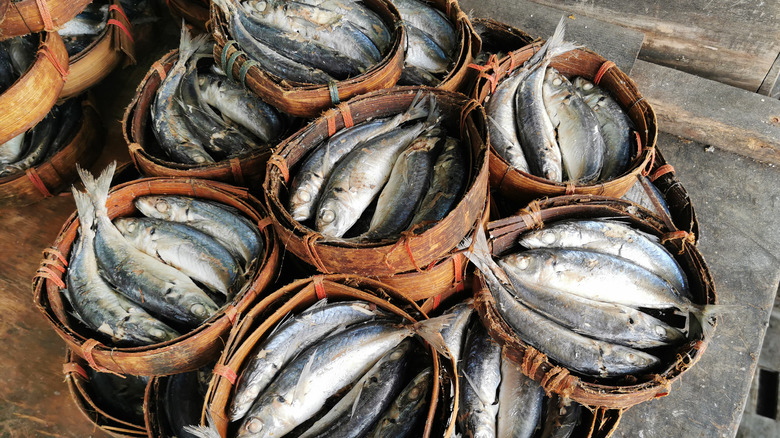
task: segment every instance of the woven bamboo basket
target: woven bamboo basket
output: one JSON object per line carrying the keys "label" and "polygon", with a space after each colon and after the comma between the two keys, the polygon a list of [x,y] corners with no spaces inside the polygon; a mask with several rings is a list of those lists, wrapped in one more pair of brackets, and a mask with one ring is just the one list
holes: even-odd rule
{"label": "woven bamboo basket", "polygon": [[75,403],[84,416],[97,427],[111,436],[124,438],[139,437],[147,437],[147,430],[145,424],[136,424],[132,419],[122,418],[114,413],[105,412],[107,408],[91,397],[89,387],[91,383],[87,370],[89,365],[81,358],[68,349],[66,356],[66,361],[63,366],[63,371],[68,388]]}
{"label": "woven bamboo basket", "polygon": [[[481,107],[464,96],[438,89],[411,87],[398,87],[361,96],[339,106],[338,110],[329,111],[280,145],[269,162],[264,185],[267,203],[277,232],[289,251],[322,273],[347,273],[386,279],[401,273],[416,271],[439,262],[471,231],[482,217],[487,204],[487,151],[483,141],[485,132],[484,113]],[[339,239],[329,239],[293,219],[287,209],[287,183],[306,153],[312,149],[323,139],[345,126],[345,119],[357,124],[371,117],[385,117],[405,111],[420,90],[434,95],[444,118],[443,124],[451,135],[459,135],[462,143],[469,151],[469,175],[465,193],[459,203],[444,219],[420,234],[408,232],[396,242],[355,242]],[[413,299],[424,299],[430,296],[415,295]],[[435,295],[442,291],[430,290]]]}
{"label": "woven bamboo basket", "polygon": [[60,100],[77,95],[101,81],[118,66],[123,63],[126,65],[135,64],[135,45],[132,32],[132,25],[127,17],[118,0],[112,0],[109,13],[105,28],[87,48],[70,58],[70,73],[60,96]]}
{"label": "woven bamboo basket", "polygon": [[695,212],[693,204],[686,190],[675,174],[674,168],[667,162],[657,147],[652,167],[648,175],[648,179],[658,188],[667,203],[671,214],[671,218],[664,217],[667,227],[671,228],[673,227],[691,234],[694,241],[698,238],[700,232],[698,219]]}
{"label": "woven bamboo basket", "polygon": [[183,164],[169,161],[156,139],[152,129],[150,109],[162,80],[160,73],[169,71],[178,58],[178,50],[173,50],[154,63],[138,87],[135,96],[126,110],[122,121],[124,138],[128,144],[131,159],[141,174],[148,176],[173,177],[188,177],[215,180],[242,187],[260,187],[265,176],[265,165],[272,153],[271,149],[254,152],[214,163],[202,164]]}
{"label": "woven bamboo basket", "polygon": [[472,63],[481,50],[481,41],[479,36],[474,29],[470,20],[466,14],[461,9],[457,0],[430,0],[430,4],[443,12],[450,20],[453,23],[457,33],[459,41],[457,58],[452,68],[440,83],[435,87],[450,91],[463,92],[470,82],[470,74],[468,66]]}
{"label": "woven bamboo basket", "polygon": [[76,162],[83,167],[90,167],[100,155],[104,130],[95,109],[90,100],[86,99],[82,103],[83,116],[78,129],[69,143],[47,161],[31,168],[22,173],[0,178],[0,206],[13,205],[27,205],[55,195],[68,188],[70,184],[76,177]]}
{"label": "woven bamboo basket", "polygon": [[42,31],[52,32],[60,28],[67,22],[83,11],[92,0],[21,0],[17,2],[11,1],[0,24],[0,41],[14,37]]}
{"label": "woven bamboo basket", "polygon": [[[360,75],[331,84],[307,84],[282,80],[265,72],[255,65],[242,69],[248,58],[231,39],[226,18],[215,4],[211,5],[211,30],[216,43],[214,47],[214,59],[220,60],[224,71],[231,75],[265,100],[286,113],[297,116],[308,117],[318,116],[323,110],[336,105],[355,96],[375,90],[389,88],[396,84],[400,76],[404,57],[404,43],[406,39],[406,32],[403,26],[398,26],[400,19],[397,9],[387,0],[364,0],[364,4],[377,13],[394,33],[392,47],[379,63]],[[232,60],[232,65],[227,64]]]}
{"label": "woven bamboo basket", "polygon": [[[327,298],[329,302],[349,300],[359,300],[371,303],[382,309],[413,322],[428,318],[415,303],[406,299],[400,292],[382,283],[363,277],[344,275],[327,275],[298,280],[279,289],[253,307],[232,331],[225,350],[219,360],[207,395],[203,413],[208,412],[221,436],[225,437],[230,429],[228,411],[236,375],[241,369],[254,347],[284,318],[292,312],[300,312],[319,300]],[[441,357],[431,348],[434,371],[432,398],[422,438],[429,438],[435,430],[437,436],[450,437],[453,433],[458,400],[458,381],[451,377],[457,374],[454,362]],[[453,400],[454,408],[446,424],[435,424],[434,418],[440,393],[447,400]],[[449,385],[447,381],[453,381],[452,393]]]}
{"label": "woven bamboo basket", "polygon": [[96,370],[135,375],[164,375],[190,371],[211,362],[219,355],[226,337],[236,318],[262,296],[275,277],[280,263],[280,247],[262,204],[244,190],[220,183],[193,179],[146,178],[116,186],[108,196],[108,214],[112,218],[136,214],[133,199],[148,195],[179,195],[214,201],[236,208],[260,228],[265,246],[263,258],[250,267],[253,276],[228,305],[222,307],[218,313],[196,328],[171,341],[141,347],[117,347],[103,344],[93,338],[93,333],[75,322],[69,315],[69,304],[62,297],[60,287],[65,284],[66,264],[72,245],[76,238],[79,222],[75,212],[66,222],[53,245],[44,251],[44,259],[33,281],[34,302],[57,333],[76,354],[85,359]]}
{"label": "woven bamboo basket", "polygon": [[[495,303],[479,274],[479,283],[475,287],[476,307],[481,319],[493,337],[508,349],[510,358],[521,364],[523,373],[540,382],[547,392],[553,392],[569,397],[582,404],[593,408],[624,409],[642,402],[667,395],[671,390],[671,385],[698,361],[708,345],[710,339],[697,330],[692,331],[689,342],[669,348],[659,355],[662,363],[655,372],[644,375],[634,375],[609,380],[578,375],[550,361],[543,353],[519,339],[498,313]],[[518,236],[527,230],[543,227],[545,223],[569,218],[623,218],[640,230],[661,237],[665,247],[673,254],[687,275],[694,303],[713,304],[717,302],[714,284],[707,265],[699,251],[686,234],[668,229],[662,221],[650,212],[632,203],[612,198],[590,195],[569,195],[533,202],[518,215],[492,222],[488,226],[489,239],[493,256],[501,256],[515,250]]]}
{"label": "woven bamboo basket", "polygon": [[208,31],[206,24],[209,19],[209,2],[205,0],[167,0],[166,3],[172,16],[179,22],[184,19],[186,23],[190,25],[200,33],[204,33]]}
{"label": "woven bamboo basket", "polygon": [[[615,179],[595,184],[579,185],[564,182],[558,183],[521,171],[510,166],[508,162],[493,151],[490,162],[490,179],[491,189],[496,189],[506,198],[522,203],[538,198],[568,194],[589,194],[609,196],[618,198],[627,192],[636,179],[636,175],[648,172],[654,155],[657,132],[656,116],[651,106],[642,96],[633,81],[612,62],[587,49],[578,49],[553,58],[550,66],[554,67],[567,77],[582,76],[609,91],[630,117],[637,133],[638,153],[633,156],[627,170]],[[500,60],[491,59],[488,65],[480,68],[472,95],[478,102],[483,103],[489,98],[499,82],[527,60],[540,48],[542,40],[531,45],[510,53]]]}
{"label": "woven bamboo basket", "polygon": [[0,123],[0,144],[4,143],[31,128],[46,116],[56,102],[68,75],[68,55],[61,38],[56,32],[40,33],[41,41],[35,60],[25,73],[0,96]]}
{"label": "woven bamboo basket", "polygon": [[[168,437],[176,437],[178,432],[171,422],[165,409],[167,398],[171,396],[168,392],[171,379],[176,378],[183,379],[191,393],[175,399],[175,403],[180,413],[182,409],[188,413],[192,413],[193,417],[187,419],[185,424],[190,425],[198,423],[203,409],[204,400],[198,397],[190,398],[186,396],[200,395],[200,382],[197,375],[200,371],[193,371],[188,373],[169,376],[156,376],[149,379],[144,399],[144,410],[146,430],[149,438]],[[206,366],[210,372],[211,366]],[[184,385],[180,381],[178,385]],[[209,371],[208,377],[212,376]]]}

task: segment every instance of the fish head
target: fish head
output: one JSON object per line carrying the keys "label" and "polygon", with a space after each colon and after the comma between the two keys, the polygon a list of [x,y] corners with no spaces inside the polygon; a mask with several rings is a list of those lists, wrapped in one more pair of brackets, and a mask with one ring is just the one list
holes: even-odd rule
{"label": "fish head", "polygon": [[333,197],[325,199],[318,209],[315,224],[318,231],[323,234],[328,236],[339,237],[343,236],[355,222],[357,218],[352,217],[350,209],[336,198]]}
{"label": "fish head", "polygon": [[219,307],[195,285],[180,287],[178,293],[166,294],[166,299],[175,301],[179,305],[186,310],[187,314],[195,320],[202,322],[208,319],[218,311]]}
{"label": "fish head", "polygon": [[171,221],[184,222],[189,215],[190,201],[185,198],[170,196],[160,196],[152,195],[150,196],[144,196],[140,197],[135,200],[135,205],[141,213],[148,217],[167,220]]}
{"label": "fish head", "polygon": [[141,224],[138,218],[130,217],[121,217],[113,220],[115,227],[129,240],[134,240],[139,237],[144,233],[145,229]]}
{"label": "fish head", "polygon": [[155,344],[169,341],[179,337],[179,333],[164,323],[158,320],[149,317],[144,313],[131,313],[125,326],[125,331],[128,336],[142,341],[149,344]]}
{"label": "fish head", "polygon": [[558,244],[562,238],[562,234],[560,228],[542,228],[544,229],[530,231],[524,234],[518,239],[518,243],[524,247],[529,249],[533,248],[552,247],[558,246]]}
{"label": "fish head", "polygon": [[290,212],[293,218],[297,221],[302,222],[309,219],[316,203],[317,197],[317,184],[312,178],[305,179],[290,197],[289,206]]}
{"label": "fish head", "polygon": [[656,357],[642,351],[625,348],[615,352],[624,360],[624,361],[634,367],[641,369],[647,369],[659,363],[659,359]]}
{"label": "fish head", "polygon": [[266,400],[265,396],[261,397],[262,400],[271,402],[263,403],[261,407],[250,412],[244,420],[238,431],[237,438],[271,438],[282,437],[288,432],[295,428],[296,425],[291,416],[286,414],[284,407],[291,407],[281,395],[277,395],[273,400]]}

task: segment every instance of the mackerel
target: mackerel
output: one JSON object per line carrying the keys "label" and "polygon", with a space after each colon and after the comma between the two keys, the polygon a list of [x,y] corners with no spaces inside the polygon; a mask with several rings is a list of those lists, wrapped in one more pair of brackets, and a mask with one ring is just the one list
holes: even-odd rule
{"label": "mackerel", "polygon": [[398,9],[402,19],[410,24],[410,26],[421,30],[425,30],[446,55],[448,57],[453,57],[458,44],[456,31],[449,19],[444,13],[427,2],[415,0],[392,0],[392,2]]}
{"label": "mackerel", "polygon": [[5,165],[0,165],[0,178],[23,171],[32,167],[37,164],[45,156],[56,128],[55,123],[55,115],[59,112],[54,109],[32,129],[27,137],[28,144],[25,151],[19,160]]}
{"label": "mackerel", "polygon": [[543,401],[545,393],[540,384],[523,374],[518,365],[508,358],[502,352],[501,369],[501,383],[498,391],[499,395],[496,438],[528,438],[532,437],[538,426],[542,415]]}
{"label": "mackerel", "polygon": [[549,398],[547,414],[541,434],[540,438],[567,438],[571,437],[577,424],[578,424],[582,407],[579,403],[569,399],[565,399],[561,400],[560,396],[556,395]]}
{"label": "mackerel", "polygon": [[195,326],[205,321],[217,312],[218,307],[191,279],[179,271],[140,251],[127,242],[108,216],[106,205],[111,181],[116,163],[111,163],[96,181],[92,175],[78,167],[78,171],[95,208],[96,224],[95,251],[101,273],[124,295],[156,315],[189,327]]}
{"label": "mackerel", "polygon": [[414,216],[411,221],[412,226],[419,224],[424,224],[423,229],[444,218],[456,205],[466,184],[466,173],[467,165],[466,158],[461,150],[462,146],[458,139],[446,137],[442,151],[437,158],[433,167],[431,183]]}
{"label": "mackerel", "polygon": [[366,436],[370,438],[402,438],[411,436],[423,418],[426,412],[425,408],[433,382],[433,370],[430,366],[421,372],[407,385],[372,431]]}
{"label": "mackerel", "polygon": [[366,303],[360,302],[343,302],[324,305],[315,305],[279,326],[265,341],[257,346],[251,354],[237,383],[235,392],[230,407],[230,421],[236,421],[244,417],[255,400],[273,379],[280,369],[297,354],[319,341],[341,327],[351,325],[377,317],[382,314]]}
{"label": "mackerel", "polygon": [[449,325],[441,333],[450,356],[456,363],[460,361],[466,335],[469,320],[474,310],[473,298],[452,307],[443,313],[443,315],[456,315]]}
{"label": "mackerel", "polygon": [[467,336],[460,381],[460,410],[457,417],[465,436],[478,438],[496,437],[496,420],[498,412],[498,391],[501,380],[501,346],[490,337],[479,319],[472,323]]}

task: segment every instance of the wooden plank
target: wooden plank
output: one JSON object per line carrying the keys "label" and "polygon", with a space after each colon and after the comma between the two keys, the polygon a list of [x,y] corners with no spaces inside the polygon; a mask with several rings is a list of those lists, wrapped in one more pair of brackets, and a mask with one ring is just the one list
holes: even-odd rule
{"label": "wooden plank", "polygon": [[[574,41],[587,47],[614,62],[623,72],[630,73],[645,38],[642,33],[584,16],[567,21],[566,41]],[[548,38],[554,31],[561,17],[568,14],[557,9],[524,0],[511,1],[501,0],[461,0],[459,3],[462,9],[475,17],[491,18],[504,22],[520,29],[535,37]]]}
{"label": "wooden plank", "polygon": [[651,2],[615,0],[533,0],[534,2],[596,18],[643,32],[646,37],[639,58],[644,60],[671,67],[752,91],[758,90],[780,51],[780,2],[760,0],[743,0],[732,2],[705,0],[680,1],[676,0],[658,0]]}
{"label": "wooden plank", "polygon": [[635,64],[632,75],[639,89],[652,105],[658,118],[658,129],[766,162],[780,164],[780,101],[768,97],[662,66],[639,60]]}
{"label": "wooden plank", "polygon": [[767,74],[757,92],[760,94],[776,98],[780,97],[780,56],[779,54],[774,63]]}

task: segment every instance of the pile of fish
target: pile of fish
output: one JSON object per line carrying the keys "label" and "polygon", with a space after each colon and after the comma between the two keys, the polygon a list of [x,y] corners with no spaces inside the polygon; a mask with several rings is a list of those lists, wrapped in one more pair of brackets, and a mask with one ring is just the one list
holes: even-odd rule
{"label": "pile of fish", "polygon": [[225,303],[246,283],[245,276],[251,262],[262,255],[263,242],[258,230],[250,221],[223,205],[180,196],[143,196],[135,199],[135,206],[146,218],[122,217],[113,221],[109,218],[106,204],[115,164],[111,164],[96,181],[90,173],[78,169],[87,193],[73,190],[80,222],[80,232],[71,252],[65,292],[77,318],[94,331],[122,346],[153,344],[170,340],[206,321],[219,310],[218,302]]}
{"label": "pile of fish", "polygon": [[264,71],[285,80],[305,83],[324,84],[360,75],[381,61],[390,48],[392,37],[386,24],[379,15],[359,0],[306,0],[295,2],[280,0],[214,0],[215,4],[221,9],[227,19],[232,38],[249,57],[261,65]]}
{"label": "pile of fish", "polygon": [[571,436],[580,416],[580,406],[575,402],[569,400],[562,402],[557,396],[546,399],[544,391],[539,384],[523,374],[515,363],[505,357],[499,344],[491,338],[477,316],[472,318],[473,306],[471,300],[451,307],[444,315],[453,315],[452,323],[442,333],[449,351],[458,362],[460,389],[460,400],[457,418],[461,436],[488,438],[529,438],[533,436],[565,438]]}
{"label": "pile of fish", "polygon": [[73,98],[53,107],[47,115],[35,126],[29,130],[0,145],[0,178],[20,173],[39,164],[47,161],[71,141],[79,128],[82,115],[80,98]]}
{"label": "pile of fish", "polygon": [[653,237],[624,224],[607,220],[570,220],[548,224],[543,229],[525,233],[518,242],[528,250],[504,256],[495,264],[488,253],[484,236],[480,235],[474,250],[469,256],[483,273],[501,315],[523,341],[535,347],[560,364],[585,375],[607,377],[649,372],[660,363],[659,357],[671,351],[663,349],[688,341],[686,333],[693,317],[701,324],[710,309],[692,302],[687,277],[673,256]]}
{"label": "pile of fish", "polygon": [[449,19],[443,12],[424,0],[391,0],[398,10],[406,26],[407,36],[404,64],[399,85],[418,85],[437,86],[449,71],[458,53],[458,34]]}
{"label": "pile of fish", "polygon": [[632,155],[632,123],[618,103],[604,90],[579,76],[572,82],[549,65],[552,58],[578,48],[573,44],[562,41],[566,23],[562,19],[556,32],[534,56],[509,76],[500,82],[485,105],[492,147],[514,168],[552,181],[585,184],[611,180],[626,171]]}
{"label": "pile of fish", "polygon": [[34,62],[40,39],[40,34],[30,34],[13,38],[0,42],[0,93],[3,93],[25,73]]}
{"label": "pile of fish", "polygon": [[[151,109],[153,131],[163,151],[176,162],[187,164],[205,164],[246,154],[255,151],[269,149],[286,129],[287,119],[273,107],[226,76],[214,66],[211,54],[213,43],[206,34],[191,39],[189,32],[183,26],[179,51],[179,57],[158,88]],[[199,64],[212,67],[200,72]]]}
{"label": "pile of fish", "polygon": [[372,119],[341,131],[318,145],[303,161],[293,179],[290,191],[289,209],[294,219],[300,222],[311,221],[318,232],[326,236],[338,238],[347,237],[365,240],[378,240],[395,237],[405,230],[427,226],[441,220],[456,205],[466,184],[468,160],[458,140],[447,135],[439,123],[440,117],[433,96],[425,100],[420,92],[405,112],[392,117]]}
{"label": "pile of fish", "polygon": [[96,0],[91,3],[78,15],[66,23],[58,32],[62,38],[67,50],[69,56],[72,57],[86,49],[97,37],[104,29],[108,20],[109,10],[109,5],[107,1],[102,1]]}
{"label": "pile of fish", "polygon": [[[413,324],[383,312],[370,303],[359,301],[327,303],[323,300],[284,321],[250,353],[241,371],[229,408],[231,422],[238,423],[237,437],[352,437],[419,436],[420,420],[425,417],[431,395],[433,373],[430,358],[414,335],[433,340],[443,325],[442,320],[434,319]],[[206,429],[200,428],[202,436],[209,436]]]}

